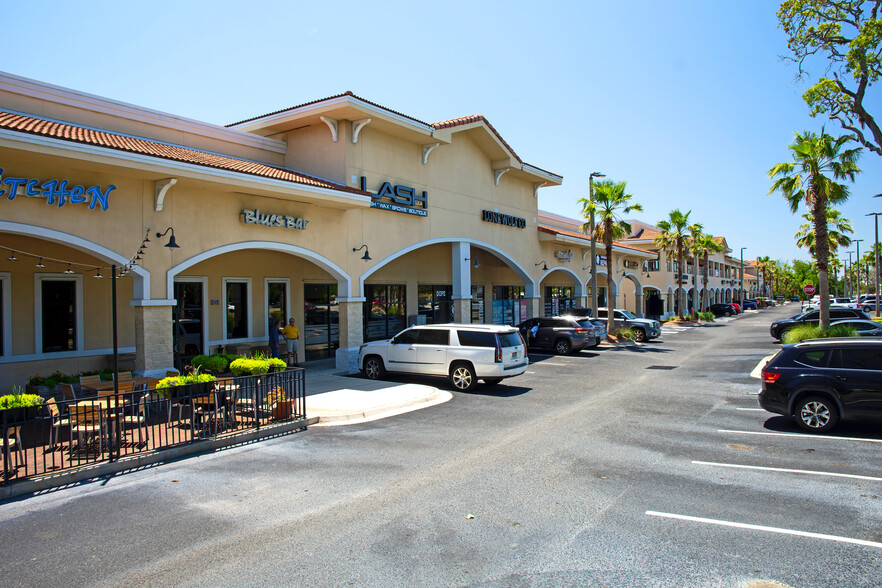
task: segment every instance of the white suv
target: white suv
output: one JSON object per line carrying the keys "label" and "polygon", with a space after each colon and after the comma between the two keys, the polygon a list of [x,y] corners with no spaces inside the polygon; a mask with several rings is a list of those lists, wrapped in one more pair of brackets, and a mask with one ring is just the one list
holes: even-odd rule
{"label": "white suv", "polygon": [[466,391],[472,389],[480,378],[489,385],[497,384],[504,378],[520,375],[526,371],[528,364],[525,344],[517,329],[507,326],[476,324],[439,324],[417,326],[404,330],[391,339],[366,343],[360,346],[358,365],[363,374],[370,379],[382,378],[386,372],[407,373],[426,375],[446,376],[457,390]]}

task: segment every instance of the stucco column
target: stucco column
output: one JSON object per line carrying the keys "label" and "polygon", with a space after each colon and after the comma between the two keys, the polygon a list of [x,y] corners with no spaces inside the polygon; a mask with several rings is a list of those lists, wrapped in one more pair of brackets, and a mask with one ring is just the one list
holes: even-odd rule
{"label": "stucco column", "polygon": [[363,343],[363,308],[364,298],[353,298],[345,299],[337,298],[339,313],[339,347],[336,351],[336,368],[345,371],[350,374],[357,373],[358,369],[357,363],[359,346]]}
{"label": "stucco column", "polygon": [[526,297],[525,300],[527,301],[528,313],[528,318],[537,317],[541,316],[540,312],[542,300],[538,297]]}
{"label": "stucco column", "polygon": [[454,313],[454,323],[471,323],[471,298],[460,298],[454,297],[452,301]]}
{"label": "stucco column", "polygon": [[645,315],[645,295],[642,293],[635,293],[635,314],[639,317],[643,318]]}
{"label": "stucco column", "polygon": [[588,297],[586,296],[576,296],[576,305],[579,307],[583,308],[587,307],[588,303]]}
{"label": "stucco column", "polygon": [[173,332],[172,309],[174,304],[174,300],[144,300],[134,305],[136,358],[135,367],[137,373],[150,377],[164,377],[167,370],[174,370],[173,343]]}

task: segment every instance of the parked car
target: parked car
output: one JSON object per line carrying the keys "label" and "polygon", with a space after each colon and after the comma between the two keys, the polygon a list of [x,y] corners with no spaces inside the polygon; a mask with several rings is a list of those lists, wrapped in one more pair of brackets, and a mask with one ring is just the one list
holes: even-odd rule
{"label": "parked car", "polygon": [[741,314],[742,310],[741,306],[737,303],[733,301],[734,302],[727,303],[729,304],[735,308],[737,314]]}
{"label": "parked car", "polygon": [[179,355],[186,356],[194,356],[201,353],[202,337],[202,331],[201,320],[197,319],[179,319],[177,322],[176,345],[176,351]]}
{"label": "parked car", "polygon": [[727,317],[732,316],[737,314],[737,311],[733,305],[729,303],[717,303],[710,305],[710,311],[714,313],[715,316],[723,316]]}
{"label": "parked car", "polygon": [[742,301],[744,310],[757,310],[758,306],[757,301],[753,299],[745,299]]}
{"label": "parked car", "polygon": [[794,302],[799,302],[800,300],[801,299],[797,296],[791,296],[789,300],[789,301]]}
{"label": "parked car", "polygon": [[594,347],[605,341],[608,335],[607,330],[607,323],[593,316],[590,308],[582,307],[574,307],[567,311],[568,314],[580,319],[589,319],[595,327],[595,333],[596,341]]}
{"label": "parked car", "polygon": [[555,317],[539,317],[528,319],[517,326],[521,335],[527,343],[528,350],[541,349],[549,349],[560,355],[564,355],[577,352],[587,347],[593,347],[596,343],[595,327],[587,318],[580,319],[573,316],[557,316]]}
{"label": "parked car", "polygon": [[761,369],[762,389],[759,395],[760,406],[767,411],[792,417],[802,429],[815,433],[824,433],[834,428],[840,420],[857,419],[882,419],[882,341],[862,338],[831,338],[812,340],[786,346]]}
{"label": "parked car", "polygon": [[858,336],[882,337],[882,323],[876,322],[872,320],[851,319],[849,320],[841,320],[833,322],[831,320],[831,327],[835,325],[845,325],[854,328],[857,332]]}
{"label": "parked car", "polygon": [[415,326],[400,332],[393,339],[364,343],[359,350],[358,367],[367,378],[374,379],[382,378],[386,372],[405,373],[448,377],[452,385],[458,390],[465,391],[472,389],[480,378],[490,386],[499,383],[502,379],[522,374],[527,370],[528,362],[525,343],[516,329],[510,326],[475,324],[439,324]]}
{"label": "parked car", "polygon": [[[873,294],[868,296],[861,296],[862,300],[859,304],[860,309],[866,313],[875,312],[876,306],[876,298]],[[880,301],[880,307],[882,307],[882,301]]]}
{"label": "parked car", "polygon": [[[623,309],[614,309],[613,321],[616,329],[633,329],[637,341],[646,341],[660,336],[661,322],[651,319],[639,318],[628,311]],[[597,308],[596,318],[604,320],[608,319],[608,308]]]}
{"label": "parked car", "polygon": [[[775,340],[780,340],[784,332],[789,329],[801,324],[809,324],[817,326],[820,321],[820,310],[812,310],[795,316],[777,321],[772,323],[770,327],[770,334]],[[844,308],[830,308],[830,315],[831,322],[838,320],[855,319],[869,320],[868,316],[860,310]]]}

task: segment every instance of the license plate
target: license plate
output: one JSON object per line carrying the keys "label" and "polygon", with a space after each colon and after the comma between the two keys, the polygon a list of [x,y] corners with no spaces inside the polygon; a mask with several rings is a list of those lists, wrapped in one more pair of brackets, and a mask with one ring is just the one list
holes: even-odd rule
{"label": "license plate", "polygon": [[512,352],[511,359],[518,359],[518,352]]}

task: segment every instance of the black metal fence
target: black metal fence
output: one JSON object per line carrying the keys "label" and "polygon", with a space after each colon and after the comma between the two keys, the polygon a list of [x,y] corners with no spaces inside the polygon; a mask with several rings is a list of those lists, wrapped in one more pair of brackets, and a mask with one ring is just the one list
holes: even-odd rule
{"label": "black metal fence", "polygon": [[185,385],[163,390],[154,389],[81,393],[75,399],[50,397],[40,409],[15,409],[0,411],[0,448],[2,464],[2,484],[59,472],[84,465],[113,461],[124,457],[202,441],[208,438],[255,430],[267,425],[306,418],[305,377],[302,368],[291,369],[261,375],[221,378],[211,383]]}

